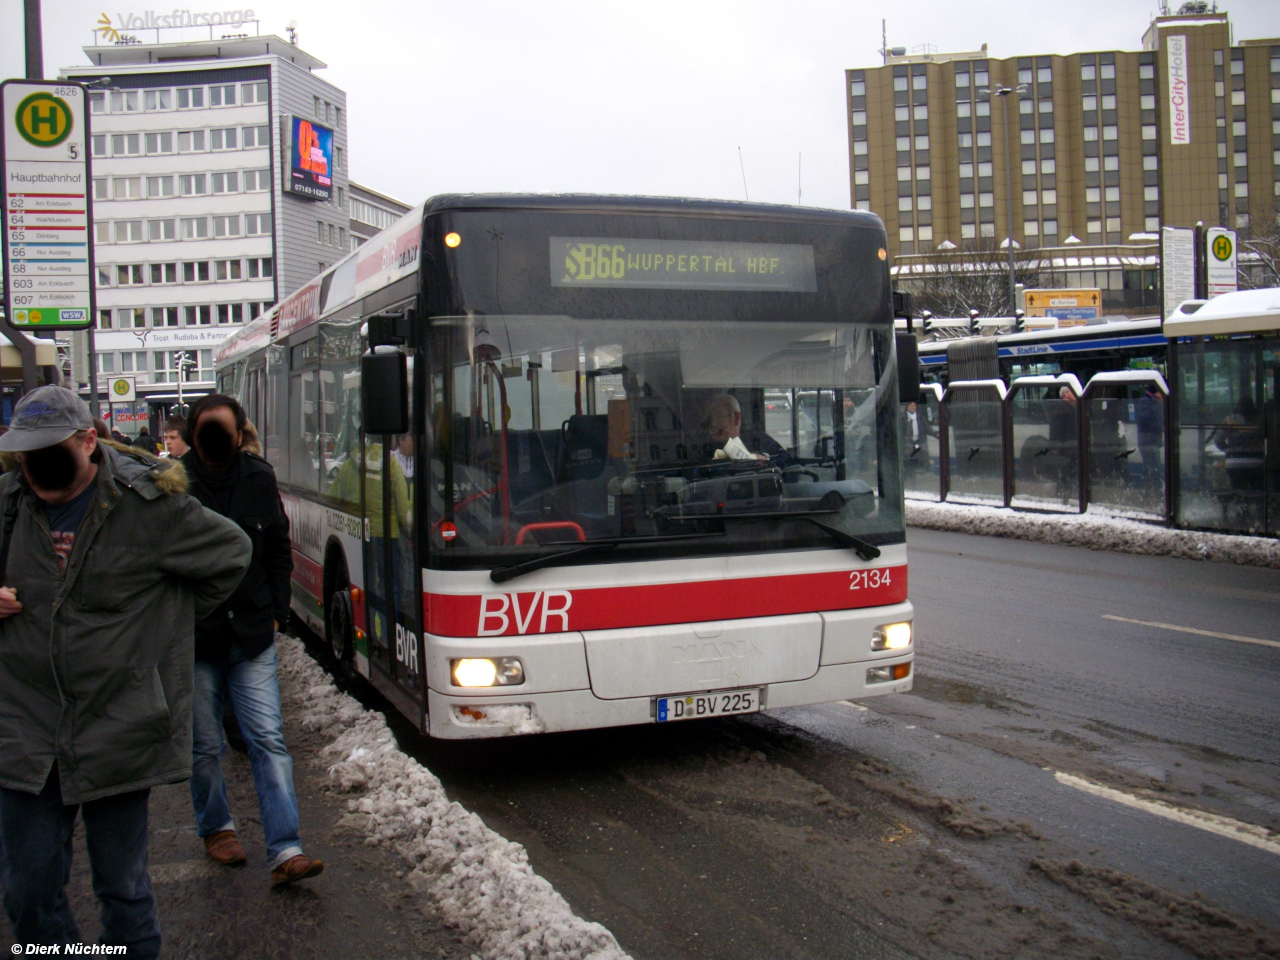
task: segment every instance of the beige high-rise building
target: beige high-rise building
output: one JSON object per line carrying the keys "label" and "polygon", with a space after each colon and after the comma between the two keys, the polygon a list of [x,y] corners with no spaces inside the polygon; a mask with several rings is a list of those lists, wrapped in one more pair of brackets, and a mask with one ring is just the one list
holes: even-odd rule
{"label": "beige high-rise building", "polygon": [[1154,312],[1158,302],[1158,237],[1160,226],[1224,225],[1242,231],[1275,218],[1280,195],[1280,39],[1233,41],[1228,16],[1193,0],[1174,15],[1157,16],[1142,39],[1142,50],[993,58],[986,52],[887,56],[883,66],[846,71],[853,207],[874,211],[885,221],[899,281],[925,277],[938,262],[968,257],[995,262],[1010,233],[1042,286],[1100,286],[1109,312]]}

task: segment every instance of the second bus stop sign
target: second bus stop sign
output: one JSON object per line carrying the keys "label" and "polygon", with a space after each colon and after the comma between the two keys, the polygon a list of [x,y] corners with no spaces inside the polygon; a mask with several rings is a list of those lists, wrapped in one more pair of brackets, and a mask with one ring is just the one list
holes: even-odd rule
{"label": "second bus stop sign", "polygon": [[87,116],[85,90],[79,84],[10,80],[0,85],[3,122],[0,126],[0,198],[4,213],[3,250],[6,307],[9,321],[17,327],[56,329],[83,329],[92,326],[94,301]]}

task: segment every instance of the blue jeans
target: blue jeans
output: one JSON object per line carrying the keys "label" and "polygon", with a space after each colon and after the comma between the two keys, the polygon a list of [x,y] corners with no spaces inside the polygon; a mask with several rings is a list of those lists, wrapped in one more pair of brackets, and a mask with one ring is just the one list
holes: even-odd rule
{"label": "blue jeans", "polygon": [[94,892],[101,904],[102,944],[125,945],[130,959],[159,957],[161,936],[148,870],[148,789],[134,791],[70,806],[62,802],[57,763],[39,796],[0,787],[0,836],[6,856],[0,870],[4,890],[4,907],[14,927],[14,939],[19,944],[65,944],[82,942],[65,893],[72,862],[72,831],[78,811],[83,817]]}
{"label": "blue jeans", "polygon": [[229,807],[219,758],[226,749],[222,723],[224,694],[228,694],[248,750],[267,847],[267,858],[272,868],[302,852],[298,831],[298,813],[293,781],[293,763],[283,738],[276,654],[274,643],[256,657],[246,657],[237,643],[232,644],[226,665],[196,661],[193,706],[193,768],[190,786],[199,836],[206,837],[223,830],[236,829]]}

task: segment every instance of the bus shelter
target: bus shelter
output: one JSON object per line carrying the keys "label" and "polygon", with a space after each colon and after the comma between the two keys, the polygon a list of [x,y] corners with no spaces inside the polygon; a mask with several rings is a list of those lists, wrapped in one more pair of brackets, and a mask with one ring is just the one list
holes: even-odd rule
{"label": "bus shelter", "polygon": [[1013,441],[1007,453],[1013,457],[1012,471],[1013,487],[1011,505],[1022,508],[1084,511],[1088,500],[1083,487],[1083,475],[1080,469],[1081,434],[1083,422],[1079,407],[1082,389],[1078,379],[1072,374],[1026,376],[1015,379],[1010,388],[1008,401]]}
{"label": "bus shelter", "polygon": [[937,501],[940,495],[941,444],[943,387],[937,383],[921,384],[921,391],[918,401],[909,401],[901,405],[902,458],[904,491],[913,498]]}
{"label": "bus shelter", "polygon": [[1172,408],[1174,522],[1177,526],[1280,536],[1280,348],[1280,288],[1226,293],[1209,301],[1187,301],[1165,322],[1164,331],[1170,342],[1169,375],[1174,386]]}
{"label": "bus shelter", "polygon": [[1167,482],[1166,427],[1169,393],[1167,383],[1158,371],[1132,371],[1099,372],[1090,379],[1082,397],[1087,430],[1083,439],[1087,449],[1085,481],[1087,485],[1087,502],[1104,507],[1113,512],[1140,518],[1167,521],[1170,515],[1169,487]]}
{"label": "bus shelter", "polygon": [[1000,379],[953,381],[944,392],[942,401],[943,447],[940,452],[942,463],[940,494],[942,500],[958,498],[972,502],[1010,504],[1012,485],[1008,459],[1004,454],[1009,442],[1008,388]]}

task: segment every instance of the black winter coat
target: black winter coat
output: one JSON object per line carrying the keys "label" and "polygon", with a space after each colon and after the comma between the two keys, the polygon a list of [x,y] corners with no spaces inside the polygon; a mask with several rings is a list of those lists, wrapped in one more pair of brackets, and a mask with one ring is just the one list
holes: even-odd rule
{"label": "black winter coat", "polygon": [[[242,450],[237,459],[238,477],[230,496],[229,508],[224,515],[238,524],[252,540],[253,552],[249,568],[235,593],[209,616],[195,625],[195,659],[203,662],[226,663],[233,640],[249,656],[256,656],[272,644],[275,636],[273,621],[285,624],[289,614],[291,573],[293,568],[288,519],[284,512],[273,469],[266,460]],[[190,494],[211,510],[221,513],[212,492],[202,479],[202,468],[193,449],[181,458],[190,478]]]}

